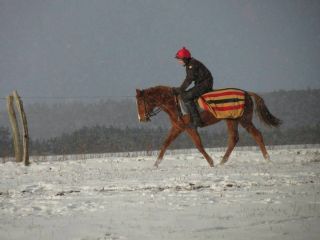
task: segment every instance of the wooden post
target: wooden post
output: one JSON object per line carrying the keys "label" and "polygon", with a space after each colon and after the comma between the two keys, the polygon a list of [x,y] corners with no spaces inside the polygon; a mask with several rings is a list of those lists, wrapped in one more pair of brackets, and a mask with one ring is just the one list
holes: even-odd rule
{"label": "wooden post", "polygon": [[16,116],[13,105],[13,96],[11,95],[10,94],[7,98],[7,108],[10,122],[13,134],[13,138],[14,150],[15,154],[16,162],[21,162],[22,160],[22,156],[20,136],[17,119],[16,120]]}
{"label": "wooden post", "polygon": [[21,99],[16,90],[14,91],[13,92],[13,96],[15,100],[16,106],[18,110],[20,116],[21,124],[23,128],[23,132],[22,136],[23,136],[22,140],[23,144],[23,161],[26,166],[27,166],[30,164],[29,159],[29,137],[27,121],[26,115],[24,110],[23,103]]}

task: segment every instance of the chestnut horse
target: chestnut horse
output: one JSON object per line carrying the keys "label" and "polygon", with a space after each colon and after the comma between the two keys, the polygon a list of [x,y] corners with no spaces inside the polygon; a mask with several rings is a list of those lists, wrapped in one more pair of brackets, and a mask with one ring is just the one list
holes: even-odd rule
{"label": "chestnut horse", "polygon": [[[168,114],[172,125],[169,134],[164,142],[154,166],[158,167],[163,158],[165,152],[168,147],[177,137],[182,132],[186,131],[193,141],[198,150],[199,150],[212,168],[214,165],[212,158],[208,155],[203,146],[197,129],[190,127],[190,115],[181,115],[180,107],[178,106],[177,99],[171,87],[161,86],[154,87],[142,90],[136,89],[136,96],[139,121],[142,122],[150,121],[150,118],[158,113],[158,112],[163,111]],[[201,112],[200,115],[205,127],[216,123],[221,120],[225,120],[228,128],[228,147],[220,163],[223,164],[227,162],[231,153],[239,139],[238,128],[239,123],[243,127],[250,133],[260,148],[264,158],[270,162],[270,158],[268,154],[260,131],[256,128],[252,122],[253,112],[254,107],[252,97],[255,101],[256,105],[256,109],[260,120],[269,126],[278,127],[281,123],[281,121],[270,113],[262,98],[253,92],[245,92],[245,105],[243,115],[236,119],[216,119],[211,112],[205,111]]]}

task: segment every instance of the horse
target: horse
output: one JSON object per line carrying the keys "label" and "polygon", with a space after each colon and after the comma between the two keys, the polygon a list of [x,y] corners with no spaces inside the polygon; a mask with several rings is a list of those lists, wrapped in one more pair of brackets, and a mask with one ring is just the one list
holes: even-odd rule
{"label": "horse", "polygon": [[[161,111],[165,112],[168,115],[171,122],[171,128],[161,148],[154,166],[158,167],[161,162],[166,151],[170,144],[185,130],[199,151],[207,161],[210,167],[214,167],[214,161],[205,150],[202,143],[198,130],[190,124],[191,120],[189,114],[182,115],[180,107],[179,108],[178,98],[171,87],[165,86],[156,86],[141,90],[136,88],[136,97],[138,116],[140,122],[146,122],[151,121],[151,118]],[[214,124],[222,120],[226,122],[228,133],[228,145],[225,153],[219,165],[225,164],[228,160],[231,153],[239,140],[238,125],[240,124],[253,138],[259,147],[265,160],[269,162],[270,158],[265,146],[262,134],[254,125],[252,121],[254,106],[254,101],[256,106],[256,111],[261,121],[271,127],[279,127],[282,121],[270,113],[262,97],[253,92],[244,91],[245,95],[244,106],[244,110],[241,117],[234,119],[217,119],[210,111],[204,111],[200,113],[200,116],[204,127]]]}

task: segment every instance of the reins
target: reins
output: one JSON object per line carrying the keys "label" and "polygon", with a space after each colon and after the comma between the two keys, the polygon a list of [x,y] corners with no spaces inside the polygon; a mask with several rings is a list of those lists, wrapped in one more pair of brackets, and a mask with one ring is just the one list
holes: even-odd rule
{"label": "reins", "polygon": [[156,116],[156,115],[162,111],[163,110],[159,107],[157,107],[150,112],[147,112],[147,101],[145,100],[145,96],[144,92],[145,94],[144,90],[142,90],[143,104],[144,104],[145,116],[148,121],[150,121],[152,117]]}
{"label": "reins", "polygon": [[159,107],[158,107],[156,108],[152,111],[149,113],[145,115],[149,118],[150,118],[155,116],[163,110]]}
{"label": "reins", "polygon": [[[145,92],[146,91],[142,90],[142,95],[144,107],[145,116],[148,121],[151,121],[151,118],[155,116],[163,110],[162,108],[168,108],[165,105],[160,102],[160,104],[159,106],[154,108],[151,112],[147,112],[147,102],[145,98]],[[182,114],[181,110],[179,106],[179,101],[177,96],[172,92],[172,96],[173,94],[174,101],[178,114],[178,118],[182,119]],[[159,102],[157,101],[154,103],[158,104]]]}

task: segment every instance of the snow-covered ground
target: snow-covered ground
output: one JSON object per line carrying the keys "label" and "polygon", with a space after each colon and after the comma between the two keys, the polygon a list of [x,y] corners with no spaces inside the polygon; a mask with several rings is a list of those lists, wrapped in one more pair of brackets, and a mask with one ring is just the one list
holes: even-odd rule
{"label": "snow-covered ground", "polygon": [[[298,149],[269,150],[273,164],[265,163],[259,151],[235,151],[226,165],[209,168],[206,162],[199,153],[167,155],[158,169],[153,168],[155,156],[125,157],[111,157],[100,159],[37,162],[28,167],[11,162],[0,164],[0,239],[22,239],[26,240],[47,239],[152,239],[238,239],[291,239],[320,239],[320,148]],[[217,164],[224,152],[211,149],[209,152]]]}

